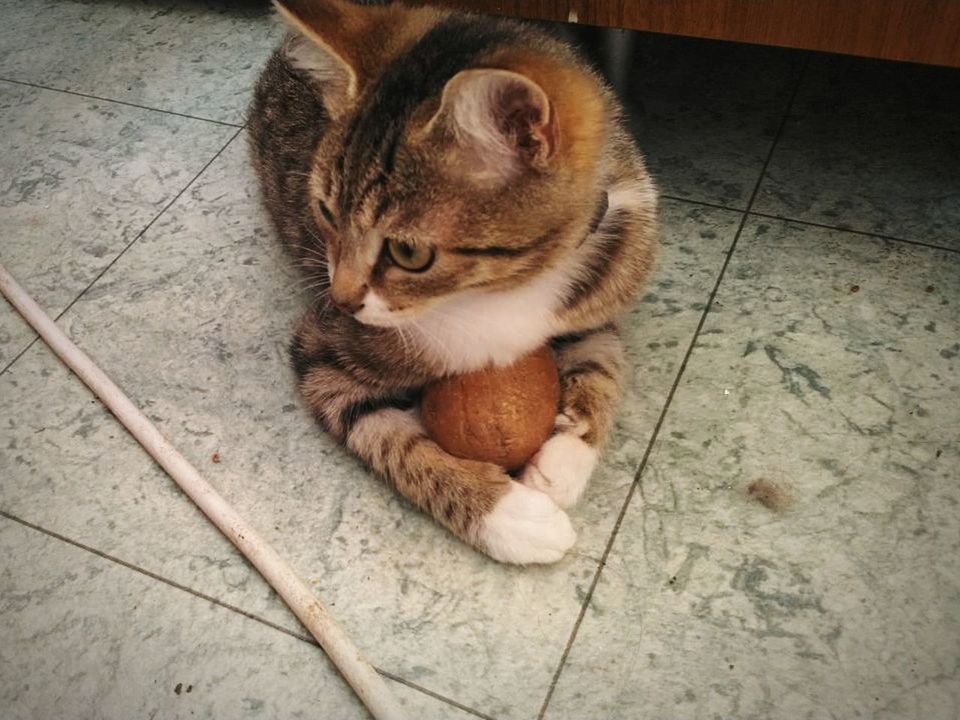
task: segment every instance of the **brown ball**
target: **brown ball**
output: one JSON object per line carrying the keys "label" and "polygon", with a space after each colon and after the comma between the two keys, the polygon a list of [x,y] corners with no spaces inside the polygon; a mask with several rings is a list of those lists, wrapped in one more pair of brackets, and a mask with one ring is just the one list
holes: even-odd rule
{"label": "brown ball", "polygon": [[425,388],[421,406],[421,416],[429,434],[444,450],[457,457],[494,463],[510,470],[520,469],[552,434],[559,405],[559,381],[557,368],[550,348],[544,347],[505,367],[485,369],[436,381]]}

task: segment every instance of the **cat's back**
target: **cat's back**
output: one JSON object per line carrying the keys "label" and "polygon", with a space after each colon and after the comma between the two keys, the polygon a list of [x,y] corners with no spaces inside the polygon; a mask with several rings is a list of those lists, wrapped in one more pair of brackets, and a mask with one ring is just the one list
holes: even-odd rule
{"label": "cat's back", "polygon": [[252,156],[265,204],[282,237],[298,230],[297,226],[303,219],[303,203],[313,148],[329,123],[319,92],[291,64],[283,45],[273,53],[259,77],[249,112],[247,125]]}

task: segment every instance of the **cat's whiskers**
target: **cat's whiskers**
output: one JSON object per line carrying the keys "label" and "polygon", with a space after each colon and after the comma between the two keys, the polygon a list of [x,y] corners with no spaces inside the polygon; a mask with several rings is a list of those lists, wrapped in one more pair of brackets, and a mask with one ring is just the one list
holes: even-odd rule
{"label": "cat's whiskers", "polygon": [[306,256],[304,259],[308,259],[320,266],[325,267],[329,264],[326,255],[310,248],[302,248]]}
{"label": "cat's whiskers", "polygon": [[313,173],[298,171],[288,171],[286,174],[290,176],[303,177],[308,179],[312,179],[315,175]]}
{"label": "cat's whiskers", "polygon": [[305,294],[315,299],[322,299],[328,297],[329,293],[329,288],[321,285],[309,287],[302,287],[299,289],[301,293]]}
{"label": "cat's whiskers", "polygon": [[400,339],[405,355],[409,355],[409,348],[405,336],[404,336],[402,328],[396,327],[394,329],[398,338]]}
{"label": "cat's whiskers", "polygon": [[318,281],[329,284],[328,262],[325,257],[308,255],[308,256],[300,258],[296,265],[305,277],[304,279],[308,281]]}
{"label": "cat's whiskers", "polygon": [[308,263],[314,266],[326,266],[327,260],[320,255],[307,252],[299,260],[304,263]]}
{"label": "cat's whiskers", "polygon": [[295,282],[300,292],[309,293],[318,297],[325,297],[329,292],[329,281],[325,274],[320,274],[312,273],[312,274],[296,279]]}
{"label": "cat's whiskers", "polygon": [[321,273],[311,273],[295,280],[296,284],[302,288],[321,286],[329,286],[329,281],[326,275]]}
{"label": "cat's whiskers", "polygon": [[394,328],[399,338],[404,349],[405,355],[410,356],[412,355],[411,350],[411,340],[407,336],[405,332],[405,328],[398,326]]}
{"label": "cat's whiskers", "polygon": [[328,267],[327,263],[317,258],[302,258],[296,266],[308,276],[315,274],[317,270],[322,271],[325,276]]}
{"label": "cat's whiskers", "polygon": [[297,285],[302,291],[306,291],[321,288],[329,291],[329,283],[325,277],[317,276],[307,277],[297,281]]}
{"label": "cat's whiskers", "polygon": [[310,225],[304,225],[304,229],[321,245],[325,247],[326,243],[324,239],[319,235],[316,232]]}
{"label": "cat's whiskers", "polygon": [[292,263],[295,268],[303,275],[309,278],[315,276],[328,276],[328,265],[327,261],[318,257],[310,257],[308,256],[299,258]]}
{"label": "cat's whiskers", "polygon": [[[322,250],[318,247],[313,247],[302,243],[298,243],[292,246],[302,251],[309,255],[320,259],[326,263],[327,261],[327,256],[325,250]],[[321,246],[324,242],[322,238],[315,234],[313,230],[308,229],[308,232]]]}

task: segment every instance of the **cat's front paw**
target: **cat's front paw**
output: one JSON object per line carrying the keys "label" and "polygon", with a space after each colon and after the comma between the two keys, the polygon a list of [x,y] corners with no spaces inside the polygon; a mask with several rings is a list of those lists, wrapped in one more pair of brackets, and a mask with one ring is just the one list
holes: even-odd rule
{"label": "cat's front paw", "polygon": [[565,508],[575,505],[582,495],[597,463],[598,452],[580,438],[570,433],[559,433],[548,439],[523,471],[520,478],[520,482],[551,497],[558,506]]}
{"label": "cat's front paw", "polygon": [[511,480],[510,488],[483,519],[478,538],[482,547],[491,557],[502,562],[519,564],[550,563],[560,560],[577,539],[567,515],[549,497],[538,491]]}

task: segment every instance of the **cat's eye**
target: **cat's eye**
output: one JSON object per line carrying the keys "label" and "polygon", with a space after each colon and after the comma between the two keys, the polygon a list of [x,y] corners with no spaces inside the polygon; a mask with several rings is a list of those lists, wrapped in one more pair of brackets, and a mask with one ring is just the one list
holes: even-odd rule
{"label": "cat's eye", "polygon": [[335,227],[336,223],[333,215],[326,204],[321,200],[317,200],[317,207],[319,211],[328,224]]}
{"label": "cat's eye", "polygon": [[422,272],[427,270],[432,264],[435,258],[435,249],[429,246],[417,245],[394,239],[387,239],[386,248],[391,260],[400,267],[411,272]]}

